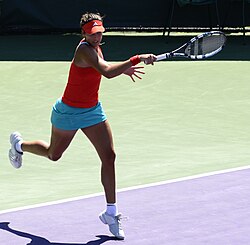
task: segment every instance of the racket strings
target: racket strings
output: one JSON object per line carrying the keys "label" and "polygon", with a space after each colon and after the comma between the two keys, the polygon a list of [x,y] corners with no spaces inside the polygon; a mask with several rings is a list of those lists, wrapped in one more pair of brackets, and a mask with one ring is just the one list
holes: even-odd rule
{"label": "racket strings", "polygon": [[216,51],[217,50],[218,50],[225,44],[226,38],[224,35],[213,35],[209,36],[205,36],[201,38],[196,39],[195,41],[190,43],[187,47],[185,51],[186,54],[190,56],[192,56],[205,55]]}

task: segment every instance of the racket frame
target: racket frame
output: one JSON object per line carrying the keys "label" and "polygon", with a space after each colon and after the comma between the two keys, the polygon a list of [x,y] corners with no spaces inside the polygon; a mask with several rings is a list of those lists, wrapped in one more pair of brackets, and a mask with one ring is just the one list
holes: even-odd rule
{"label": "racket frame", "polygon": [[[183,57],[193,59],[201,59],[208,58],[216,54],[222,50],[225,45],[226,41],[226,37],[224,33],[220,31],[210,31],[212,32],[208,32],[200,34],[195,37],[194,37],[188,42],[183,45],[177,49],[171,52],[166,53],[155,56],[157,57],[156,61],[158,61],[171,58],[174,57]],[[197,40],[207,36],[217,35],[216,34],[222,35],[225,37],[225,41],[224,44],[215,50],[209,53],[202,55],[188,55],[183,52],[182,54],[180,51],[180,50],[184,49],[189,45]]]}

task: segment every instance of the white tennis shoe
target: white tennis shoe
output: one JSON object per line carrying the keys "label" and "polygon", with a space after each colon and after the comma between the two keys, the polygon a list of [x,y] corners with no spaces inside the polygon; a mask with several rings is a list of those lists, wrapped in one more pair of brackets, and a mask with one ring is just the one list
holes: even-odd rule
{"label": "white tennis shoe", "polygon": [[17,151],[15,146],[18,142],[23,140],[20,133],[18,132],[13,132],[10,136],[10,141],[11,147],[9,151],[9,158],[10,162],[14,168],[20,168],[22,165],[22,157],[23,153]]}
{"label": "white tennis shoe", "polygon": [[119,214],[116,216],[112,216],[108,214],[108,213],[104,211],[99,216],[100,220],[105,224],[107,224],[109,225],[109,229],[110,231],[115,237],[119,239],[124,240],[125,236],[124,232],[121,226],[121,214]]}

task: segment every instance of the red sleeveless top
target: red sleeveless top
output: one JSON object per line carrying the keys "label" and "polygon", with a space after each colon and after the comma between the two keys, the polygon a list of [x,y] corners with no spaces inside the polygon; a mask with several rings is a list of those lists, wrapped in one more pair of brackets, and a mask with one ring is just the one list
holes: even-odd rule
{"label": "red sleeveless top", "polygon": [[72,61],[68,77],[68,81],[62,97],[62,101],[66,104],[73,107],[85,108],[89,108],[95,106],[98,102],[98,94],[100,85],[101,77],[102,76],[98,71],[91,67],[87,67],[85,68],[76,66]]}

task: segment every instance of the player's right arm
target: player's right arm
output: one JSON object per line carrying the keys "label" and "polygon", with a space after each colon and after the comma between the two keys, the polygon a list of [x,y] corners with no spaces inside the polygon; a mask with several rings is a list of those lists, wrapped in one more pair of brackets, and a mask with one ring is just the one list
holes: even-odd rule
{"label": "player's right arm", "polygon": [[[128,60],[122,62],[116,63],[112,63],[105,61],[101,55],[97,53],[95,49],[93,47],[86,45],[80,45],[77,50],[76,52],[74,62],[75,60],[76,65],[79,65],[83,67],[92,67],[96,69],[99,73],[108,78],[112,78],[122,74],[128,70],[133,65],[129,58]],[[155,56],[151,54],[142,54],[144,55],[139,55],[139,57],[140,61],[149,60],[149,63],[153,63],[155,59]]]}

